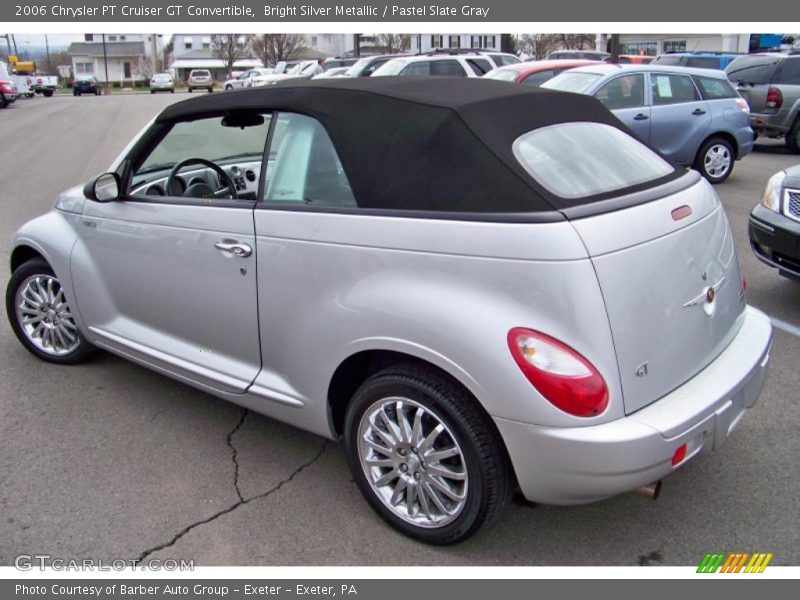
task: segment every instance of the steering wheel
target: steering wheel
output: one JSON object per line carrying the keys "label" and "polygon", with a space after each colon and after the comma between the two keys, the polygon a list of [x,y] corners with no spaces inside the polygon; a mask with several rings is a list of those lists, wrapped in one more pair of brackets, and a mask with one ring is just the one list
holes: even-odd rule
{"label": "steering wheel", "polygon": [[167,195],[172,194],[176,178],[180,170],[190,165],[202,165],[211,169],[217,173],[224,186],[218,190],[214,190],[211,186],[204,182],[194,183],[186,187],[182,194],[183,197],[211,198],[222,198],[229,196],[233,199],[237,199],[237,192],[234,184],[227,172],[218,165],[211,161],[200,157],[191,157],[178,162],[171,170],[169,174],[165,185]]}

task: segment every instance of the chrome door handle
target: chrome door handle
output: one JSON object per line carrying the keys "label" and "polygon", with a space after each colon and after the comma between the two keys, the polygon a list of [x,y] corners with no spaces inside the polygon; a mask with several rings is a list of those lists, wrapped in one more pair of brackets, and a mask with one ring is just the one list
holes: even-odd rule
{"label": "chrome door handle", "polygon": [[219,250],[224,252],[228,252],[238,257],[242,258],[250,256],[252,253],[252,248],[247,244],[229,240],[224,240],[214,244],[214,247]]}

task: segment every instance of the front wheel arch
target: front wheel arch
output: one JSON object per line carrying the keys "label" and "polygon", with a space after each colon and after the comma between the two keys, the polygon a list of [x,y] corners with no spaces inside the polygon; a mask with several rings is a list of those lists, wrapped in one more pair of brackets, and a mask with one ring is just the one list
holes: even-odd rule
{"label": "front wheel arch", "polygon": [[34,259],[40,259],[45,262],[48,262],[46,258],[42,254],[32,247],[25,245],[19,245],[12,252],[10,260],[10,267],[12,273],[18,269],[22,264]]}

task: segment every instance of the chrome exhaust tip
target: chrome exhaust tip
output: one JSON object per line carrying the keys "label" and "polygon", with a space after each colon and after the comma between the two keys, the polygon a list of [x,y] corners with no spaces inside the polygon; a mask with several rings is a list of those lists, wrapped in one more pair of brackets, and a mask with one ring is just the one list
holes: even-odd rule
{"label": "chrome exhaust tip", "polygon": [[654,500],[658,498],[661,492],[662,485],[662,481],[660,480],[654,483],[637,488],[631,493]]}

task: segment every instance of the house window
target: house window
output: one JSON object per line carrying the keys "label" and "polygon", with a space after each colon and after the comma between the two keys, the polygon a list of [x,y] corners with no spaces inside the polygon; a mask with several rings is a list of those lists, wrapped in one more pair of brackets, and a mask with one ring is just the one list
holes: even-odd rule
{"label": "house window", "polygon": [[470,47],[473,48],[480,48],[481,46],[481,36],[479,36],[473,35],[472,37],[471,35]]}
{"label": "house window", "polygon": [[686,40],[668,40],[664,42],[664,52],[681,52],[686,50]]}
{"label": "house window", "polygon": [[129,79],[131,78],[131,63],[129,62],[124,62],[123,64],[124,74],[124,78]]}
{"label": "house window", "polygon": [[113,42],[117,41],[117,36],[115,35],[109,35],[108,37],[108,41]]}
{"label": "house window", "polygon": [[76,75],[79,74],[93,74],[93,66],[94,66],[92,62],[75,62],[75,71]]}
{"label": "house window", "polygon": [[460,48],[460,36],[456,35],[450,35],[449,38],[449,48]]}
{"label": "house window", "polygon": [[124,41],[126,40],[126,36],[124,35],[120,35],[122,36],[119,36],[120,41]]}
{"label": "house window", "polygon": [[92,42],[94,37],[93,34],[84,34],[84,41],[87,42]]}
{"label": "house window", "polygon": [[203,48],[203,49],[207,50],[210,49],[210,43],[206,43],[204,42],[202,46]]}
{"label": "house window", "polygon": [[620,46],[620,54],[637,55],[653,55],[657,54],[657,46],[656,42],[633,42],[629,43],[622,43]]}
{"label": "house window", "polygon": [[484,42],[482,47],[486,49],[494,49],[495,47],[495,36],[484,36]]}
{"label": "house window", "polygon": [[442,48],[443,48],[443,36],[441,35],[432,35],[431,38],[431,47],[435,49]]}
{"label": "house window", "polygon": [[311,36],[311,46],[313,47],[317,47],[318,40],[317,36]]}
{"label": "house window", "polygon": [[190,42],[184,42],[184,47],[187,51],[188,50],[192,49],[192,42],[188,41]]}

